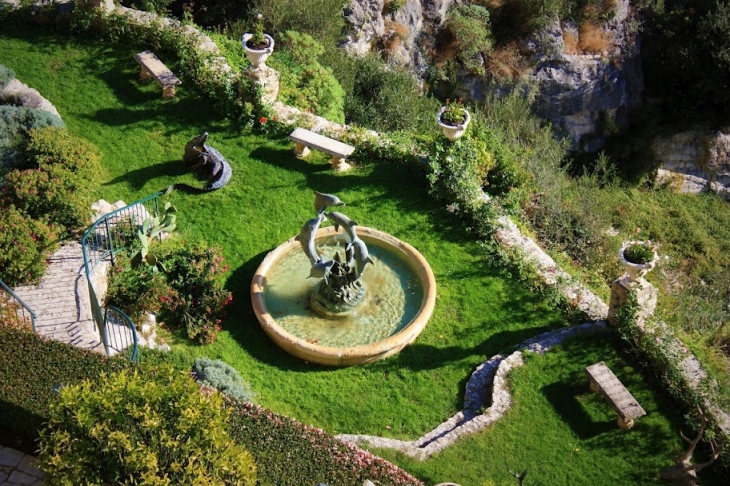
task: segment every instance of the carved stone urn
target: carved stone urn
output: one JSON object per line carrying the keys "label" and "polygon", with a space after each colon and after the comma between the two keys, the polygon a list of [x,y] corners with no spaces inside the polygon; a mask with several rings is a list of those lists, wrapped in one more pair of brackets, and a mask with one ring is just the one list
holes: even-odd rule
{"label": "carved stone urn", "polygon": [[448,106],[443,106],[438,112],[436,116],[436,120],[443,133],[450,141],[454,141],[462,136],[465,132],[470,122],[470,115],[467,109],[463,109],[465,115],[465,120],[461,124],[455,125],[443,122],[441,116],[447,110]]}
{"label": "carved stone urn", "polygon": [[[633,283],[637,281],[645,275],[655,267],[658,260],[658,255],[648,242],[631,240],[623,243],[619,251],[619,258],[628,278],[628,283]],[[650,249],[653,254],[651,259],[641,263],[635,263],[626,258],[625,251],[635,245],[643,245]]]}
{"label": "carved stone urn", "polygon": [[245,33],[242,37],[242,45],[247,57],[252,64],[254,68],[259,68],[264,65],[267,58],[273,53],[274,47],[274,41],[272,37],[267,34],[263,34],[269,45],[260,49],[252,48],[247,45],[249,40],[254,36],[250,33]]}

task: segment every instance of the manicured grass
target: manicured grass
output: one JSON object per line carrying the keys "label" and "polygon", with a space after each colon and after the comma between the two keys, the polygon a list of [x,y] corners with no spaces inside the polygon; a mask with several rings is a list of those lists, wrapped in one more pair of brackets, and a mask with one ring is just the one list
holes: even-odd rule
{"label": "manicured grass", "polygon": [[[564,324],[564,318],[497,269],[484,265],[479,247],[443,208],[435,207],[427,194],[425,179],[418,168],[370,164],[345,174],[334,174],[321,154],[304,161],[294,157],[288,141],[247,133],[222,121],[185,81],[174,100],[161,101],[159,86],[137,81],[138,68],[132,57],[139,47],[110,47],[90,42],[59,40],[30,32],[0,35],[0,62],[14,69],[19,79],[37,89],[55,104],[71,131],[89,139],[102,151],[105,172],[99,196],[111,202],[121,198],[129,203],[178,181],[204,185],[182,169],[181,158],[185,143],[204,129],[210,133],[209,142],[231,162],[234,174],[230,184],[218,192],[202,195],[172,194],[182,238],[204,240],[222,247],[230,268],[226,286],[235,297],[218,342],[201,348],[176,337],[167,359],[188,367],[197,355],[221,359],[238,369],[257,393],[257,403],[332,432],[363,433],[414,439],[461,409],[464,384],[476,365],[529,337]],[[390,233],[416,247],[430,263],[437,279],[438,299],[432,320],[416,342],[397,356],[369,366],[335,369],[304,363],[285,354],[264,335],[250,308],[249,287],[254,271],[268,251],[295,234],[312,214],[312,190],[335,193],[347,203],[345,212],[355,221]],[[570,433],[569,417],[559,414],[542,420],[544,405],[529,405],[534,398],[526,391],[508,420],[489,431],[467,439],[422,465],[398,457],[395,461],[428,480],[458,480],[467,486],[488,477],[503,478],[501,462],[485,468],[497,449],[513,469],[527,467],[548,477],[563,478],[570,443],[583,449],[590,438]],[[632,469],[599,465],[607,458],[642,467],[642,476],[676,452],[666,433],[675,417],[656,407],[657,426],[645,432],[657,444],[648,457],[635,458],[635,450],[614,447],[612,440],[591,442],[595,455],[571,462],[574,475],[602,484],[634,483]],[[538,391],[554,382],[561,386],[556,373],[586,365],[583,349],[566,345],[554,372],[528,364],[523,373],[535,373],[526,388]],[[626,372],[633,391],[647,397],[647,404],[656,398],[638,374]],[[615,342],[609,340],[589,358],[599,360],[614,352]],[[163,359],[147,352],[142,359]],[[518,437],[524,437],[524,446],[514,446]],[[610,471],[607,481],[597,471]],[[576,371],[568,382],[577,385]],[[175,62],[163,60],[175,72]],[[552,484],[571,483],[556,479]]]}

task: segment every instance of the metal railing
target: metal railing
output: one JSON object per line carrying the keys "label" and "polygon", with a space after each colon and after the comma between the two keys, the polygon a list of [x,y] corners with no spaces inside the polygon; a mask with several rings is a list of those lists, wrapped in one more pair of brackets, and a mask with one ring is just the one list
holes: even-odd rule
{"label": "metal railing", "polygon": [[11,327],[24,329],[31,328],[34,333],[36,330],[36,322],[37,314],[18,296],[3,282],[0,279],[0,323]]}
{"label": "metal railing", "polygon": [[144,220],[159,211],[159,198],[163,193],[159,192],[102,216],[88,229],[82,238],[82,246],[85,270],[88,285],[93,320],[107,354],[124,353],[132,361],[138,361],[138,344],[137,333],[133,322],[123,311],[113,306],[103,307],[99,301],[93,284],[92,273],[101,262],[115,263],[115,255],[129,246],[137,237],[137,229],[143,224]]}

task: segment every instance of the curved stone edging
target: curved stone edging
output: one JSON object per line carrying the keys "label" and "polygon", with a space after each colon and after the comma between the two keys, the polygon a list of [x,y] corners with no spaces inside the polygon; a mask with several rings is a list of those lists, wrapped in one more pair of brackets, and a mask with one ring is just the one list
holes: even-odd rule
{"label": "curved stone edging", "polygon": [[[511,408],[512,400],[508,385],[507,376],[512,369],[523,365],[522,352],[543,354],[567,339],[580,335],[608,331],[605,321],[587,323],[544,333],[527,340],[518,346],[519,349],[508,356],[496,355],[483,363],[473,372],[466,386],[464,405],[464,409],[415,441],[405,441],[375,436],[343,434],[335,436],[341,440],[359,446],[395,449],[411,457],[422,461],[451,445],[461,437],[481,430],[500,419]],[[492,390],[491,398],[486,395],[491,384]],[[489,405],[484,412],[479,412]]]}

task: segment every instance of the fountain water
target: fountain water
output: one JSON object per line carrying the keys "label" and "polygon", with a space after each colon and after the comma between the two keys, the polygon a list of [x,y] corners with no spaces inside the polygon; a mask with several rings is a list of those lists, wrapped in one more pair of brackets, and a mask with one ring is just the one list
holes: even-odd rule
{"label": "fountain water", "polygon": [[[435,279],[427,262],[413,247],[387,234],[370,228],[358,226],[342,213],[326,210],[331,206],[345,205],[335,196],[315,192],[316,217],[306,222],[301,232],[269,253],[259,267],[253,279],[251,291],[254,310],[264,330],[277,344],[288,352],[307,361],[336,366],[368,363],[394,354],[413,341],[426,325],[434,307],[436,290]],[[332,221],[335,226],[319,227],[326,220]]]}

